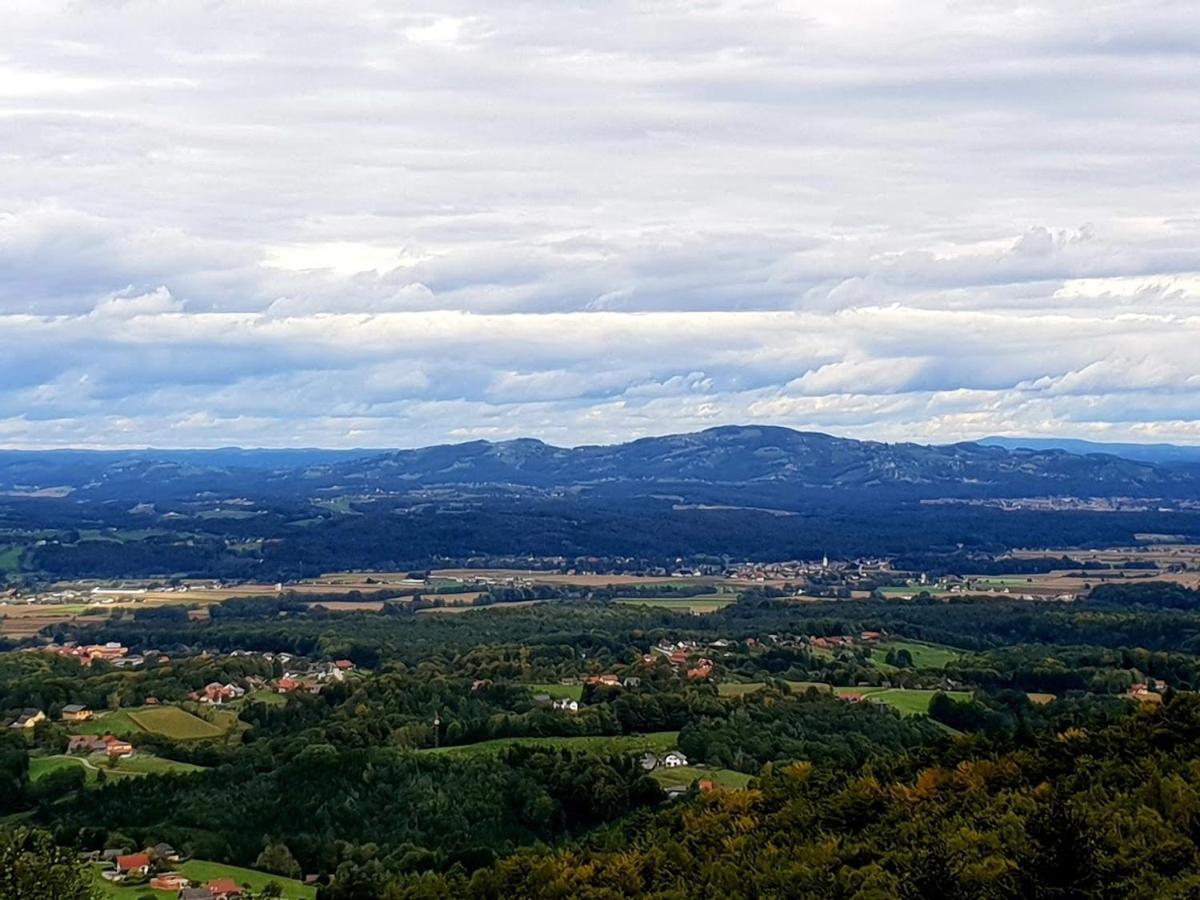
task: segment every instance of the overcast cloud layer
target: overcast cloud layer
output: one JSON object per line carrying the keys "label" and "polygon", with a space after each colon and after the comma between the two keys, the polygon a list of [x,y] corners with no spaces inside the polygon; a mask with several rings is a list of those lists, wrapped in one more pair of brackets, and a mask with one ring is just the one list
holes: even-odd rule
{"label": "overcast cloud layer", "polygon": [[400,11],[397,3],[35,2],[5,4],[0,66],[0,446],[399,445],[529,435],[568,445],[754,421],[881,439],[954,440],[993,434],[1053,434],[1116,440],[1200,441],[1200,20],[1194,2],[907,2],[449,3]]}

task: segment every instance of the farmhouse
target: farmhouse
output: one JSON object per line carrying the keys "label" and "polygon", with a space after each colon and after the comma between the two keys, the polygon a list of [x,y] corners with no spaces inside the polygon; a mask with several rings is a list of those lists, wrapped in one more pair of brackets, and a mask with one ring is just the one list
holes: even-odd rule
{"label": "farmhouse", "polygon": [[553,701],[553,708],[557,710],[571,712],[577,712],[579,708],[578,702],[573,699],[567,698],[560,698]]}
{"label": "farmhouse", "polygon": [[134,752],[134,748],[132,744],[128,742],[110,735],[106,735],[102,740],[105,745],[105,749],[109,757],[127,757],[132,756]]}
{"label": "farmhouse", "polygon": [[663,759],[663,766],[670,768],[688,766],[688,760],[684,754],[678,751],[670,751]]}
{"label": "farmhouse", "polygon": [[208,887],[212,900],[231,900],[231,898],[237,898],[242,896],[242,890],[235,880],[231,878],[225,878],[214,880],[209,882]]}
{"label": "farmhouse", "polygon": [[39,722],[46,721],[46,717],[44,712],[40,710],[32,708],[23,709],[20,715],[9,727],[16,729],[33,729]]}
{"label": "farmhouse", "polygon": [[68,740],[67,753],[80,753],[103,752],[107,750],[107,745],[102,737],[87,735],[71,735]]}
{"label": "farmhouse", "polygon": [[613,686],[617,687],[621,686],[621,680],[616,674],[604,674],[596,676],[590,676],[585,679],[585,683],[593,685]]}
{"label": "farmhouse", "polygon": [[116,860],[116,866],[118,871],[124,874],[134,874],[136,875],[145,874],[149,869],[151,862],[149,855],[144,853],[119,856]]}
{"label": "farmhouse", "polygon": [[70,704],[63,707],[61,713],[62,722],[75,723],[86,721],[92,718],[94,714],[87,706],[78,704]]}

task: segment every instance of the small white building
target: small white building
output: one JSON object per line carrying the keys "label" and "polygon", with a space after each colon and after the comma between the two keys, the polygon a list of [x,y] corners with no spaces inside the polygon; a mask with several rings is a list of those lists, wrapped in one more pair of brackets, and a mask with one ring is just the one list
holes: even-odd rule
{"label": "small white building", "polygon": [[663,765],[667,767],[682,767],[688,765],[688,759],[684,754],[678,751],[670,751],[663,759]]}

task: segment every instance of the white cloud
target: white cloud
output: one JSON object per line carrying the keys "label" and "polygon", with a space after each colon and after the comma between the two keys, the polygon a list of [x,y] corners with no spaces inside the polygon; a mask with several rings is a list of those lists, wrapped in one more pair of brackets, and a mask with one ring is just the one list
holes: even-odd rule
{"label": "white cloud", "polygon": [[426,8],[353,0],[342,3],[123,5],[50,2],[7,9],[0,53],[0,435],[6,444],[409,444],[474,435],[534,434],[570,444],[755,419],[879,438],[959,439],[996,431],[1195,441],[1199,369],[1190,343],[1200,318],[1200,101],[1192,3],[1040,3],[747,2],[532,5],[454,0]]}

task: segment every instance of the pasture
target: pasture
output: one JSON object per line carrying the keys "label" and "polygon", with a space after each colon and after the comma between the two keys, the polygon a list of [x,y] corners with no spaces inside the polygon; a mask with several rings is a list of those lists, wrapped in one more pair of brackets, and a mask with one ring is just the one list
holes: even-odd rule
{"label": "pasture", "polygon": [[[239,885],[250,884],[253,891],[260,892],[270,883],[274,882],[281,886],[283,900],[316,900],[316,887],[307,885],[297,880],[255,870],[202,860],[188,860],[175,869],[196,883],[206,884],[210,881],[230,877]],[[141,900],[146,897],[153,897],[157,900],[176,900],[177,891],[155,891],[144,885],[124,886],[110,883],[101,878],[99,867],[93,867],[95,881],[102,897],[117,900]]]}
{"label": "pasture", "polygon": [[957,660],[963,655],[964,651],[946,645],[903,639],[888,639],[879,642],[872,652],[872,662],[877,665],[886,665],[884,661],[887,651],[892,650],[898,652],[903,649],[908,651],[916,668],[944,669],[947,665]]}
{"label": "pasture", "polygon": [[716,786],[733,790],[747,787],[752,777],[743,773],[728,769],[697,766],[683,766],[674,768],[660,767],[649,773],[664,789],[689,787],[697,779],[710,779]]}
{"label": "pasture", "polygon": [[647,733],[642,735],[621,735],[562,737],[532,737],[502,738],[466,745],[426,749],[421,752],[481,755],[494,754],[509,746],[542,746],[560,749],[573,749],[596,752],[647,752],[664,753],[676,747],[678,732],[673,731]]}
{"label": "pasture", "polygon": [[545,694],[555,699],[565,698],[578,701],[582,697],[583,686],[579,684],[573,684],[565,685],[557,683],[532,683],[524,685],[535,695]]}
{"label": "pasture", "polygon": [[614,602],[625,605],[653,607],[687,611],[699,614],[715,612],[735,602],[736,594],[717,593],[684,598],[678,597],[650,598],[646,597],[640,598],[629,597],[625,598],[616,598]]}
{"label": "pasture", "polygon": [[84,770],[87,786],[96,785],[101,770],[109,778],[138,777],[151,774],[174,774],[202,771],[204,767],[159,757],[139,750],[134,756],[126,759],[110,760],[102,753],[85,756],[56,755],[30,758],[29,771],[30,780],[36,782],[62,769],[79,768]]}

